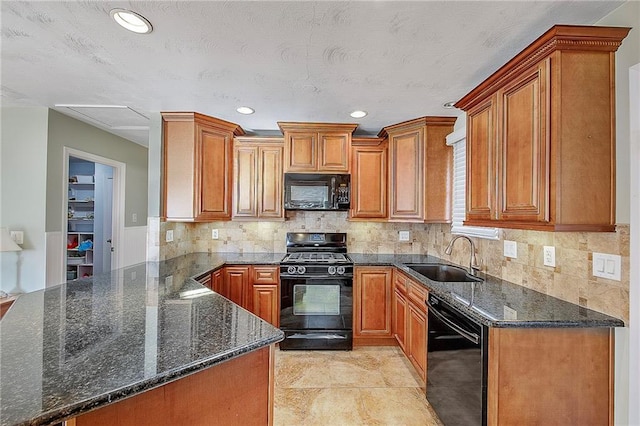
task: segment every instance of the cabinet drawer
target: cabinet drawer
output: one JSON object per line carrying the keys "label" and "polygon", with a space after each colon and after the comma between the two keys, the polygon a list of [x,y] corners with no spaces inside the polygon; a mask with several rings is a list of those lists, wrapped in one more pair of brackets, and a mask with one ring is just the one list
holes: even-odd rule
{"label": "cabinet drawer", "polygon": [[264,266],[260,267],[253,267],[253,271],[252,284],[278,284],[279,280],[278,267]]}
{"label": "cabinet drawer", "polygon": [[419,284],[409,280],[407,294],[408,299],[417,306],[421,312],[426,312],[426,302],[428,292],[423,286]]}

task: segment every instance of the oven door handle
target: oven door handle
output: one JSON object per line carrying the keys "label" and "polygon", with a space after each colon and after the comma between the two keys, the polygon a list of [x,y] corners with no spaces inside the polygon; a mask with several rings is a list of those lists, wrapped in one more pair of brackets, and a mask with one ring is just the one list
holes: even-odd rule
{"label": "oven door handle", "polygon": [[427,305],[429,309],[428,312],[432,314],[438,319],[453,330],[468,340],[475,344],[479,344],[479,336],[474,333],[470,333],[446,317],[427,301]]}

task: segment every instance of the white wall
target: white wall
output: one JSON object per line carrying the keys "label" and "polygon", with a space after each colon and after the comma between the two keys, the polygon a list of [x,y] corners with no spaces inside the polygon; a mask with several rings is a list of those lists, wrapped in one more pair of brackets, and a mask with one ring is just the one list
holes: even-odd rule
{"label": "white wall", "polygon": [[0,278],[0,289],[7,292],[29,292],[44,288],[45,280],[46,251],[45,236],[46,191],[47,155],[46,145],[48,129],[48,108],[28,108],[0,108],[0,115],[0,182],[0,226],[15,230],[24,230],[24,238],[23,251],[17,256],[15,252],[0,253],[2,266]]}

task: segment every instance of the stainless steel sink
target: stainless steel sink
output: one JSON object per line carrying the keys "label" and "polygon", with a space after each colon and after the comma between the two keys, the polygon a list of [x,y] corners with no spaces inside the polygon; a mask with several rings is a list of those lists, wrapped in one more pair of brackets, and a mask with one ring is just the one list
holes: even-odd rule
{"label": "stainless steel sink", "polygon": [[407,267],[420,274],[434,281],[445,282],[478,282],[483,280],[479,278],[469,275],[467,271],[462,268],[448,265],[440,264],[424,263],[426,264],[406,264]]}

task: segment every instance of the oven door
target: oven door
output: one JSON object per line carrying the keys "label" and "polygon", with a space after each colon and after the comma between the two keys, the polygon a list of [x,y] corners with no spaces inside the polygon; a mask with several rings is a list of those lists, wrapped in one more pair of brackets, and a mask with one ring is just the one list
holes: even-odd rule
{"label": "oven door", "polygon": [[285,340],[280,343],[280,349],[339,349],[348,350],[352,349],[352,321],[353,307],[351,278],[332,278],[281,278],[281,300],[280,327],[285,333]]}

